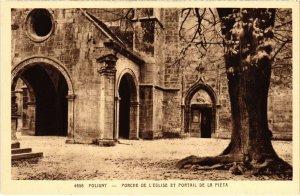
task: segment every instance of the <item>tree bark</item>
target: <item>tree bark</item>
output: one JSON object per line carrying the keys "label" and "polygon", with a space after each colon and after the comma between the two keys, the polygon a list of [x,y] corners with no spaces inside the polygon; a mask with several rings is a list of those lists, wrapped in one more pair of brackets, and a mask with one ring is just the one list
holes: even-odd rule
{"label": "tree bark", "polygon": [[[267,43],[273,37],[269,32],[273,28],[275,20],[275,9],[226,9],[225,14],[221,8],[218,12],[224,25],[225,41],[225,64],[227,71],[229,94],[231,104],[232,116],[232,132],[230,149],[227,150],[227,153],[236,154],[242,154],[245,160],[254,162],[261,163],[269,159],[279,159],[272,145],[271,140],[272,134],[268,127],[267,108],[268,93],[270,82],[272,58],[272,45]],[[232,18],[224,18],[224,14],[228,17],[228,13],[232,14]]]}

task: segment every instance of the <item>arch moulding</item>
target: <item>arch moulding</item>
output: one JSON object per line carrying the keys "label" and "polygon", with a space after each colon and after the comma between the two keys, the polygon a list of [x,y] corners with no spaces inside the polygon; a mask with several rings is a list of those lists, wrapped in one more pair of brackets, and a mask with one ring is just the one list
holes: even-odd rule
{"label": "arch moulding", "polygon": [[205,83],[201,81],[199,81],[193,85],[187,92],[185,98],[185,103],[184,103],[186,107],[189,105],[192,98],[197,91],[201,89],[206,91],[210,97],[214,105],[218,104],[217,103],[216,95],[212,87]]}
{"label": "arch moulding", "polygon": [[60,62],[51,58],[47,57],[37,56],[33,56],[22,61],[13,67],[11,73],[12,86],[14,89],[14,86],[17,80],[19,75],[24,71],[25,71],[28,66],[31,66],[40,63],[48,64],[48,65],[52,66],[58,70],[64,77],[67,83],[68,87],[68,94],[69,96],[73,96],[75,95],[74,92],[73,83],[70,75],[68,72],[67,68]]}
{"label": "arch moulding", "polygon": [[[135,97],[136,101],[138,101],[139,93],[139,87],[136,75],[135,75],[134,71],[128,68],[125,69],[120,72],[122,73],[120,73],[116,83],[116,89],[119,89],[119,86],[122,78],[125,74],[129,74],[131,76],[134,83],[136,92],[134,92]],[[116,90],[116,95],[114,96],[119,97],[118,92],[118,90]]]}

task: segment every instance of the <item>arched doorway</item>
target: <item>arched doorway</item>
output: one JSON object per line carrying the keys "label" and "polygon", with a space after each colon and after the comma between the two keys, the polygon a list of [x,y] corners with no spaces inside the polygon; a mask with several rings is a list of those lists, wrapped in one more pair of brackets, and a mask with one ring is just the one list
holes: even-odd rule
{"label": "arched doorway", "polygon": [[34,95],[35,99],[34,107],[35,105],[35,112],[34,118],[35,126],[34,135],[64,136],[68,136],[68,126],[69,128],[68,119],[74,120],[67,117],[74,116],[69,114],[68,105],[68,101],[67,97],[71,91],[73,91],[72,85],[70,90],[69,86],[70,82],[70,78],[66,78],[66,72],[63,70],[64,68],[57,64],[52,65],[48,63],[52,61],[48,59],[38,58],[32,58],[34,59],[27,60],[14,67],[12,74],[12,92],[15,92],[15,88],[18,80],[22,80],[31,91]]}
{"label": "arched doorway", "polygon": [[136,87],[134,79],[132,75],[128,73],[125,73],[121,78],[119,85],[118,91],[120,100],[119,101],[119,113],[118,120],[119,118],[118,126],[118,130],[119,134],[118,137],[124,139],[136,139],[138,136],[138,112],[137,91],[137,87]]}
{"label": "arched doorway", "polygon": [[216,101],[215,94],[212,88],[207,85],[202,83],[198,83],[191,87],[187,94],[185,102],[185,132],[189,132],[192,137],[211,138],[215,132],[216,122]]}
{"label": "arched doorway", "polygon": [[17,110],[17,118],[18,118],[16,127],[19,134],[26,135],[35,135],[35,111],[36,113],[35,106],[36,102],[35,95],[33,89],[29,83],[21,78],[18,78],[15,88],[13,93],[16,98]]}

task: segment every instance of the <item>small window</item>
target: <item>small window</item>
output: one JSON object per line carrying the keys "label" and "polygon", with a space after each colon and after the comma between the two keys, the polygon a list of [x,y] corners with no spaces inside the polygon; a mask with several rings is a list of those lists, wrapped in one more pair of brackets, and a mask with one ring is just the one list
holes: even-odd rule
{"label": "small window", "polygon": [[26,19],[26,23],[27,33],[32,40],[35,41],[40,42],[45,40],[50,36],[53,31],[54,27],[53,18],[52,16],[47,9],[33,9],[28,15]]}

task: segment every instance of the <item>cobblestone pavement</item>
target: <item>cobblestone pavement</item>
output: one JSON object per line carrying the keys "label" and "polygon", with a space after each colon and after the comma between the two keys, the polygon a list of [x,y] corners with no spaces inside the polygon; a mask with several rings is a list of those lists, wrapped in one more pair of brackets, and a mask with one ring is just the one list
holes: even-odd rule
{"label": "cobblestone pavement", "polygon": [[[179,171],[175,166],[176,162],[180,159],[190,155],[205,156],[213,156],[219,154],[228,144],[230,140],[222,139],[212,139],[194,138],[174,139],[144,140],[121,140],[120,143],[113,147],[100,147],[95,145],[81,144],[65,144],[65,137],[55,137],[21,136],[19,139],[22,148],[31,147],[35,152],[40,151],[44,152],[44,157],[36,163],[23,162],[13,165],[12,170],[12,179],[31,179],[35,180],[50,179],[95,179],[108,180],[112,179],[125,180],[134,179],[138,180],[142,179],[157,180],[183,179],[206,180],[268,180],[277,178],[265,176],[236,176],[225,170],[201,170],[195,171],[184,169]],[[273,141],[274,148],[281,158],[292,164],[292,141]]]}

